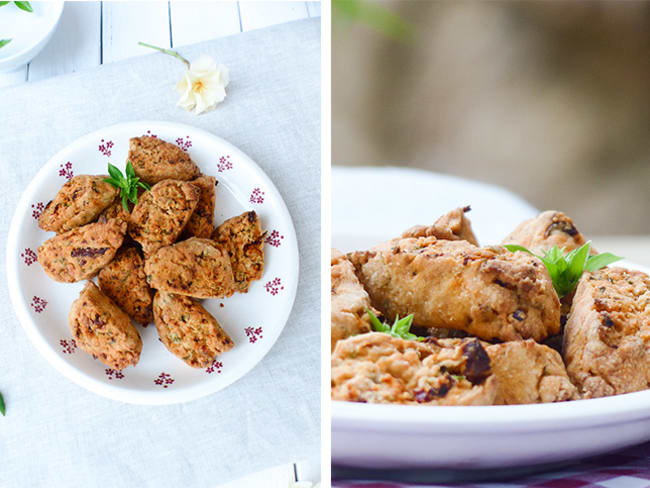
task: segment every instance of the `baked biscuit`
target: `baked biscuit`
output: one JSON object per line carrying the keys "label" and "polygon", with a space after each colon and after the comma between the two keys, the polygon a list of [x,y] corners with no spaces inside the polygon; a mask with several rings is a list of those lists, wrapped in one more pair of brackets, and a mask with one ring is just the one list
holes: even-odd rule
{"label": "baked biscuit", "polygon": [[477,339],[429,339],[427,343],[393,337],[388,334],[374,332],[351,337],[337,342],[332,357],[331,391],[332,399],[355,402],[436,405],[492,405],[497,392],[497,383],[491,371],[489,358],[483,347]]}
{"label": "baked biscuit", "polygon": [[230,296],[234,289],[234,281],[229,257],[226,251],[221,249],[214,241],[207,239],[191,238],[170,246],[164,247],[145,259],[145,271],[149,285],[153,288],[165,292],[201,298],[219,298]]}
{"label": "baked biscuit", "polygon": [[217,182],[215,177],[203,175],[191,181],[191,183],[200,189],[200,196],[196,207],[185,227],[182,234],[184,238],[194,237],[205,238],[210,238],[213,231],[213,225],[216,193],[215,189]]}
{"label": "baked biscuit", "polygon": [[221,327],[215,318],[206,311],[202,305],[188,297],[170,294],[158,291],[154,299],[154,321],[161,340],[167,349],[190,366],[196,368],[208,367],[217,356],[231,349],[234,345],[233,341]]}
{"label": "baked biscuit", "polygon": [[187,153],[177,146],[156,137],[143,136],[130,139],[128,159],[131,163],[135,173],[141,180],[153,185],[163,180],[170,179],[187,181],[196,178],[200,173],[198,168]]}
{"label": "baked biscuit", "polygon": [[440,217],[432,226],[415,226],[409,229],[402,234],[401,238],[418,237],[435,237],[439,239],[452,240],[464,240],[474,245],[478,246],[478,242],[472,229],[470,220],[464,215],[471,210],[470,206],[457,208]]}
{"label": "baked biscuit", "polygon": [[38,221],[40,228],[47,231],[65,232],[81,226],[96,220],[102,211],[111,204],[120,191],[116,188],[103,180],[109,176],[103,175],[80,175],[72,178],[64,184],[53,200],[49,202],[41,214]]}
{"label": "baked biscuit", "polygon": [[69,315],[69,326],[73,336],[79,347],[113,369],[121,370],[131,365],[136,365],[139,359],[142,348],[142,341],[137,331],[126,314],[89,280],[78,299],[73,302]]}
{"label": "baked biscuit", "polygon": [[132,247],[122,247],[117,253],[112,261],[105,266],[99,273],[98,282],[102,292],[117,304],[134,320],[142,325],[146,325],[153,321],[152,308],[153,292],[147,284],[144,268],[144,262],[136,248]]}
{"label": "baked biscuit", "polygon": [[[553,211],[545,211],[535,218],[523,222],[507,237],[503,240],[502,244],[517,244],[525,247],[533,252],[542,255],[543,251],[552,248],[555,244],[560,248],[564,248],[565,252],[569,252],[584,245],[586,241],[583,235],[579,232],[571,218],[561,212]],[[597,252],[592,248],[591,251],[593,255]]]}
{"label": "baked biscuit", "polygon": [[235,290],[242,293],[247,293],[252,281],[258,280],[262,277],[264,265],[264,253],[263,248],[265,235],[262,231],[258,215],[253,211],[248,211],[238,216],[230,218],[220,225],[213,233],[213,238],[223,249],[227,250],[230,257],[235,283]]}
{"label": "baked biscuit", "polygon": [[559,353],[549,347],[539,344],[530,339],[525,341],[514,341],[491,345],[485,344],[485,349],[490,358],[490,362],[493,373],[498,381],[498,387],[495,404],[500,405],[557,402],[578,399],[577,389],[570,381]]}
{"label": "baked biscuit", "polygon": [[331,269],[331,349],[333,350],[337,341],[359,334],[370,332],[371,328],[367,309],[376,312],[370,303],[370,299],[367,293],[363,288],[355,274],[353,266],[342,253],[332,248]]}
{"label": "baked biscuit", "polygon": [[565,328],[563,347],[563,355],[569,376],[585,398],[593,398],[648,389],[650,385],[650,277],[642,272],[613,267],[599,270],[592,273],[585,272],[579,281]]}
{"label": "baked biscuit", "polygon": [[141,195],[130,216],[128,230],[130,236],[142,245],[145,256],[154,252],[160,248],[174,243],[184,228],[197,205],[199,199],[200,191],[197,187],[188,182],[173,180],[163,180]]}
{"label": "baked biscuit", "polygon": [[45,241],[38,249],[38,260],[47,275],[59,282],[74,282],[93,277],[106,265],[112,260],[118,249],[122,244],[126,230],[126,223],[116,219],[112,219],[106,222],[88,224],[58,235]]}
{"label": "baked biscuit", "polygon": [[478,248],[465,241],[438,240],[434,237],[402,239],[386,251],[370,251],[349,253],[348,257],[354,266],[360,281],[369,294],[372,303],[391,323],[396,315],[403,316],[414,314],[413,322],[419,326],[438,327],[463,330],[482,339],[505,341],[532,338],[538,341],[560,332],[560,303],[547,270],[539,259],[522,252],[512,253],[501,247]]}

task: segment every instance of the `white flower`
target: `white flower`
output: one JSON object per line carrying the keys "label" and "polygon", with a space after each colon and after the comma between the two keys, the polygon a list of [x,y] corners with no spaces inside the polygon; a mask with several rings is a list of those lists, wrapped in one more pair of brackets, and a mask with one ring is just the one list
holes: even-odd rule
{"label": "white flower", "polygon": [[226,96],[225,88],[229,85],[229,75],[227,67],[223,65],[217,65],[213,59],[206,55],[201,55],[198,59],[191,63],[189,68],[176,86],[176,90],[181,94],[178,105],[189,111],[193,110],[198,114],[214,109],[216,105],[224,100]]}

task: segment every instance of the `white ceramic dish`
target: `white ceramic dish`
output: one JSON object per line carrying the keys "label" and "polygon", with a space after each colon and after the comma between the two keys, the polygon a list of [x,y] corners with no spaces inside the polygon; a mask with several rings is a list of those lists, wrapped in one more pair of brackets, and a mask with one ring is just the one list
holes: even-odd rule
{"label": "white ceramic dish", "polygon": [[34,11],[29,13],[19,9],[12,2],[0,8],[0,39],[12,39],[10,43],[0,49],[0,71],[8,71],[24,65],[31,61],[44,47],[49,41],[57,27],[64,7],[64,1],[53,1],[49,2],[31,2]]}
{"label": "white ceramic dish", "polygon": [[[89,390],[113,399],[139,404],[165,404],[183,402],[204,396],[224,388],[250,371],[270,349],[280,334],[290,314],[297,290],[299,261],[295,230],[287,208],[275,186],[254,162],[231,144],[205,131],[179,124],[163,122],[131,122],[109,127],[80,138],[53,156],[34,177],[19,201],[9,232],[7,251],[7,272],[10,294],[15,311],[28,336],[44,357],[58,370],[73,381]],[[235,342],[235,347],[218,358],[210,368],[194,370],[167,351],[160,341],[153,323],[145,328],[137,326],[144,342],[140,363],[121,372],[114,371],[76,347],[69,330],[67,317],[70,306],[83,287],[83,282],[68,284],[57,283],[47,277],[34,257],[37,247],[53,234],[39,230],[36,219],[43,207],[72,174],[106,174],[108,161],[124,170],[130,137],[153,134],[177,144],[188,152],[204,174],[215,176],[219,183],[217,187],[215,225],[247,210],[256,210],[268,235],[265,246],[265,269],[262,279],[253,283],[249,292],[221,300],[206,300],[202,303],[217,319]]]}
{"label": "white ceramic dish", "polygon": [[[605,398],[552,404],[478,407],[428,407],[334,402],[332,406],[332,463],[341,466],[384,470],[406,468],[459,470],[501,468],[550,464],[585,457],[636,444],[650,439],[650,390]],[[430,222],[450,208],[471,203],[473,209],[469,216],[480,242],[487,244],[498,242],[521,221],[537,214],[536,210],[516,196],[500,188],[462,179],[420,171],[391,168],[335,168],[333,172],[333,246],[346,251],[363,248],[394,236],[412,224]],[[622,266],[650,271],[633,263],[621,262]],[[388,194],[401,196],[387,199]]]}

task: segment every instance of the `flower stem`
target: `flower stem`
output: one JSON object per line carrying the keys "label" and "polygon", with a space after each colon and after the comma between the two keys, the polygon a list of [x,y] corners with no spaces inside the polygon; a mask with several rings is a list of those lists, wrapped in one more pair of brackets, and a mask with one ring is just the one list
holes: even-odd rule
{"label": "flower stem", "polygon": [[178,52],[148,44],[143,42],[138,42],[139,45],[149,48],[157,50],[161,52],[172,56],[184,62],[189,69],[190,66],[190,62],[186,59],[181,56]]}

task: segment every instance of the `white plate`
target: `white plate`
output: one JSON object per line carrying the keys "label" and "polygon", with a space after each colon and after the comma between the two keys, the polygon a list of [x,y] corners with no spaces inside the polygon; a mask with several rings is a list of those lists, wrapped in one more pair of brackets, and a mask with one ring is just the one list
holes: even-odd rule
{"label": "white plate", "polygon": [[[286,206],[275,186],[252,160],[229,143],[207,132],[185,125],[163,122],[131,122],[109,127],[80,138],[52,157],[36,175],[20,199],[9,232],[7,252],[7,274],[12,303],[22,326],[35,346],[52,365],[71,380],[91,391],[110,398],[132,403],[149,404],[168,404],[193,400],[224,388],[250,371],[270,349],[282,331],[292,309],[298,282],[298,249],[294,227]],[[140,362],[120,373],[112,370],[76,347],[69,330],[67,316],[71,304],[77,297],[85,283],[61,284],[49,279],[34,259],[36,248],[51,235],[38,228],[36,219],[44,205],[53,198],[63,183],[73,174],[106,174],[108,161],[124,170],[130,137],[154,134],[187,150],[204,174],[215,176],[218,181],[216,201],[215,224],[247,210],[256,210],[268,235],[265,246],[265,269],[262,279],[253,283],[249,292],[221,300],[205,300],[203,304],[234,340],[235,348],[219,356],[211,368],[193,369],[171,354],[158,339],[157,331],[152,324],[145,328],[137,326],[144,342]]]}
{"label": "white plate", "polygon": [[24,65],[31,61],[43,48],[48,43],[58,24],[64,7],[64,1],[53,1],[51,2],[30,2],[33,8],[33,12],[29,13],[19,9],[12,2],[0,8],[0,39],[13,39],[10,43],[0,49],[0,71],[11,70]]}
{"label": "white plate", "polygon": [[[462,470],[541,465],[585,457],[650,440],[650,390],[605,398],[551,404],[473,407],[433,407],[332,402],[332,463],[339,466],[379,469],[413,468]],[[333,170],[333,245],[346,251],[363,248],[393,236],[412,224],[433,222],[437,216],[456,206],[470,204],[474,208],[469,215],[479,240],[485,244],[498,242],[522,220],[537,214],[536,210],[509,192],[490,185],[414,170],[368,168],[338,169]],[[357,190],[354,196],[365,204],[351,205],[349,192],[354,186]],[[640,266],[622,262],[621,266],[650,271]]]}

